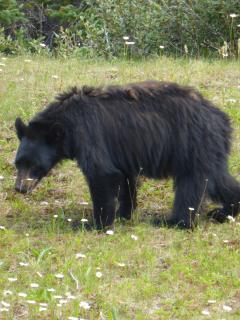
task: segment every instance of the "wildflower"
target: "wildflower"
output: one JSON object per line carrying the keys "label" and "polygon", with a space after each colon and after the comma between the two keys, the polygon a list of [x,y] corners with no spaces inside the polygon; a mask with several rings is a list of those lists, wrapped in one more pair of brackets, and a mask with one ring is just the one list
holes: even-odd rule
{"label": "wildflower", "polygon": [[228,242],[229,244],[229,240],[223,240],[223,243],[227,244]]}
{"label": "wildflower", "polygon": [[106,233],[108,235],[113,235],[114,233],[114,231],[112,230],[107,230]]}
{"label": "wildflower", "polygon": [[41,204],[39,205],[43,205],[44,207],[44,205],[48,205],[48,202],[47,201],[43,201],[39,203]]}
{"label": "wildflower", "polygon": [[115,263],[120,267],[125,267],[126,266],[125,263]]}
{"label": "wildflower", "polygon": [[29,263],[25,262],[19,262],[19,265],[22,266],[29,266]]}
{"label": "wildflower", "polygon": [[195,209],[191,207],[187,208],[190,210],[188,211],[194,211]]}
{"label": "wildflower", "polygon": [[39,277],[42,278],[43,278],[43,276],[40,272],[36,272]]}
{"label": "wildflower", "polygon": [[128,45],[134,45],[136,43],[133,41],[125,41],[125,44]]}
{"label": "wildflower", "polygon": [[89,310],[90,308],[90,304],[88,302],[82,301],[81,301],[79,305],[80,307],[86,310]]}
{"label": "wildflower", "polygon": [[46,303],[39,303],[39,305],[43,307],[47,307],[49,305]]}
{"label": "wildflower", "polygon": [[230,15],[231,18],[236,18],[238,15],[234,13],[233,13],[231,14]]}
{"label": "wildflower", "polygon": [[52,216],[55,218],[57,218],[59,216],[56,214]]}
{"label": "wildflower", "polygon": [[131,238],[135,241],[139,240],[137,239],[139,238],[135,235],[131,235]]}
{"label": "wildflower", "polygon": [[8,290],[4,290],[3,293],[4,296],[12,295],[14,293],[12,291]]}
{"label": "wildflower", "polygon": [[43,43],[38,44],[43,48],[45,48],[47,46]]}
{"label": "wildflower", "polygon": [[82,253],[77,253],[76,256],[76,258],[86,258],[86,255]]}
{"label": "wildflower", "polygon": [[73,220],[70,218],[68,218],[67,221],[70,222]]}
{"label": "wildflower", "polygon": [[36,301],[34,300],[27,300],[25,301],[29,304],[33,304],[31,305],[36,304]]}
{"label": "wildflower", "polygon": [[203,314],[201,315],[210,316],[210,312],[206,309],[204,311],[203,309],[201,313]]}
{"label": "wildflower", "polygon": [[39,307],[39,312],[42,312],[47,310],[47,308],[45,307]]}
{"label": "wildflower", "polygon": [[208,300],[209,305],[210,304],[212,304],[216,303],[216,300]]}
{"label": "wildflower", "polygon": [[16,282],[17,280],[17,278],[9,277],[8,280],[10,282]]}
{"label": "wildflower", "polygon": [[164,49],[165,47],[162,45],[159,46],[160,49]]}
{"label": "wildflower", "polygon": [[232,98],[226,100],[230,103],[236,103],[237,100]]}
{"label": "wildflower", "polygon": [[27,294],[23,292],[19,292],[18,295],[19,297],[23,297],[23,298],[27,297]]}
{"label": "wildflower", "polygon": [[67,304],[68,302],[68,300],[66,299],[60,299],[59,302],[61,304]]}
{"label": "wildflower", "polygon": [[53,80],[54,79],[58,79],[60,77],[57,75],[52,75]]}
{"label": "wildflower", "polygon": [[54,292],[57,291],[53,288],[48,288],[47,291],[50,292]]}
{"label": "wildflower", "polygon": [[5,226],[0,225],[0,230],[6,230]]}
{"label": "wildflower", "polygon": [[227,305],[223,305],[223,310],[227,312],[231,312],[232,311],[232,307],[231,307]]}
{"label": "wildflower", "polygon": [[31,283],[30,286],[32,288],[38,288],[39,286],[39,284],[35,283]]}
{"label": "wildflower", "polygon": [[55,277],[59,279],[63,279],[64,277],[64,275],[59,273],[54,275],[56,276]]}
{"label": "wildflower", "polygon": [[235,220],[232,216],[228,215],[227,218],[230,222],[235,222]]}
{"label": "wildflower", "polygon": [[127,36],[123,36],[123,40],[127,41],[128,39],[129,41],[129,37]]}
{"label": "wildflower", "polygon": [[10,303],[4,302],[6,301],[1,301],[1,305],[4,307],[9,308],[10,307]]}
{"label": "wildflower", "polygon": [[86,223],[84,222],[88,222],[88,219],[84,218],[83,219],[82,217],[81,222]]}
{"label": "wildflower", "polygon": [[96,271],[96,276],[97,278],[101,278],[103,275],[99,270],[97,273]]}
{"label": "wildflower", "polygon": [[67,294],[66,294],[68,299],[71,300],[75,300],[76,298],[77,297],[69,293]]}
{"label": "wildflower", "polygon": [[101,317],[99,319],[101,320],[105,320],[106,319],[102,311],[101,310],[99,316]]}
{"label": "wildflower", "polygon": [[0,181],[4,180],[4,177],[0,175]]}
{"label": "wildflower", "polygon": [[26,233],[25,236],[28,237],[29,237],[29,233]]}

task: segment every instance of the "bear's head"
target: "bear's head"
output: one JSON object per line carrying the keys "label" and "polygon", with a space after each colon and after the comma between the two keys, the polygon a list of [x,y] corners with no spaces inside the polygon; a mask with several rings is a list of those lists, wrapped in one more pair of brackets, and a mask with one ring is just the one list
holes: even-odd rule
{"label": "bear's head", "polygon": [[42,178],[46,176],[56,163],[62,159],[61,152],[61,148],[64,132],[60,124],[54,123],[48,123],[47,121],[39,120],[33,120],[27,125],[18,117],[15,122],[16,132],[20,142],[15,159],[15,165],[17,169],[17,175],[15,187],[16,190],[22,193],[31,192]]}

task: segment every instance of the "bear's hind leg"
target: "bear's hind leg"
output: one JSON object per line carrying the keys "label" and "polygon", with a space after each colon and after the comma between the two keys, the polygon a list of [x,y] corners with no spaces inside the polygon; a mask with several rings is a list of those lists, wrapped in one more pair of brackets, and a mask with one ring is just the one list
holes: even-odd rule
{"label": "bear's hind leg", "polygon": [[233,216],[233,217],[237,215],[239,211],[240,207],[240,185],[237,180],[233,178],[230,174],[226,173],[223,175],[218,177],[213,184],[208,186],[210,187],[208,191],[210,198],[214,201],[222,203],[223,207],[221,208],[217,208],[209,212],[208,215],[211,218],[221,223],[225,221],[228,215]]}
{"label": "bear's hind leg", "polygon": [[137,199],[136,201],[137,196],[136,183],[137,185],[136,179],[133,177],[124,177],[120,185],[119,196],[118,195],[119,204],[119,208],[117,213],[119,216],[121,218],[129,220],[131,219],[132,213],[135,209],[137,205]]}
{"label": "bear's hind leg", "polygon": [[181,228],[194,228],[194,221],[196,214],[200,209],[201,203],[205,195],[206,184],[206,180],[201,177],[192,175],[187,175],[189,176],[184,176],[176,178],[175,183],[175,197],[173,211],[171,217],[166,221],[168,225],[173,226],[177,226]]}

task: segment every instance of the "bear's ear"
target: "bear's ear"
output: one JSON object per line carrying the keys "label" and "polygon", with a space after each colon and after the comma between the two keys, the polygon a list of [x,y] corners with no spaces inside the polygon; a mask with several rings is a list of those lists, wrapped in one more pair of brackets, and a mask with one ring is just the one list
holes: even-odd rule
{"label": "bear's ear", "polygon": [[15,121],[15,126],[17,135],[20,141],[25,135],[26,131],[26,126],[22,120],[21,118],[17,118]]}
{"label": "bear's ear", "polygon": [[51,127],[48,133],[48,142],[50,143],[54,143],[54,144],[59,142],[63,139],[65,131],[63,127],[60,123],[54,123]]}

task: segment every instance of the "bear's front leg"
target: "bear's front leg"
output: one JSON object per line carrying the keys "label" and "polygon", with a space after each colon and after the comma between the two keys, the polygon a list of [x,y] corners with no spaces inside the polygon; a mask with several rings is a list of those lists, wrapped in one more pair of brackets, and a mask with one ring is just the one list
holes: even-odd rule
{"label": "bear's front leg", "polygon": [[119,176],[111,175],[100,175],[102,176],[97,175],[88,179],[88,182],[93,204],[93,214],[95,226],[99,230],[113,225],[115,217],[115,211],[116,199],[119,188],[120,180]]}

